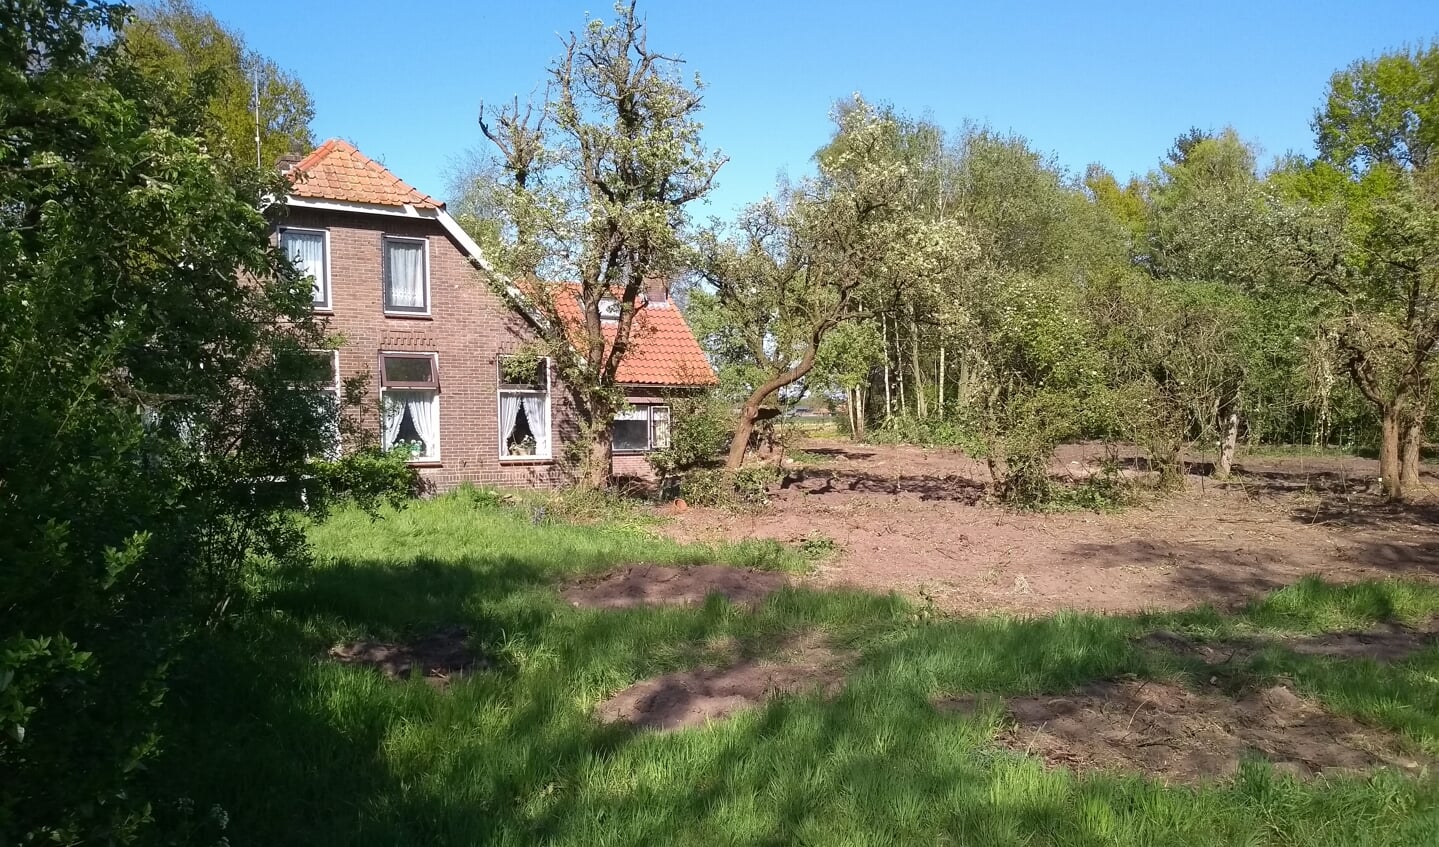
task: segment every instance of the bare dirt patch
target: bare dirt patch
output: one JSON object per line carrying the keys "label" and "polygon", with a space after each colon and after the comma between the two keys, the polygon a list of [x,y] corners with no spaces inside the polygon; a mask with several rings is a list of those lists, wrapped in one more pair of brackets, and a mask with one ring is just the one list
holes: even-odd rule
{"label": "bare dirt patch", "polygon": [[710,594],[722,594],[736,604],[757,603],[789,582],[789,577],[780,573],[714,565],[675,567],[652,565],[631,565],[599,576],[570,583],[562,592],[562,596],[574,606],[593,608],[626,608],[655,605],[689,605],[703,603]]}
{"label": "bare dirt patch", "polygon": [[1298,778],[1333,771],[1354,771],[1389,765],[1410,772],[1421,770],[1428,762],[1407,753],[1392,736],[1327,711],[1281,684],[1232,699],[1215,694],[1197,693],[1175,684],[1127,680],[1095,683],[1068,695],[1043,695],[1009,699],[1006,709],[1016,725],[1001,738],[1007,748],[1039,756],[1052,766],[1083,770],[1134,770],[1171,782],[1193,783],[1232,775],[1245,757],[1263,757]]}
{"label": "bare dirt patch", "polygon": [[[1313,573],[1336,582],[1387,577],[1439,579],[1439,511],[1427,505],[1384,506],[1375,489],[1376,461],[1347,456],[1241,457],[1241,473],[1223,485],[1192,472],[1183,490],[1119,512],[1018,513],[983,501],[986,465],[958,450],[814,440],[801,444],[807,463],[790,467],[766,506],[742,513],[694,506],[668,521],[663,530],[679,540],[712,542],[764,537],[790,543],[827,536],[840,552],[803,580],[824,586],[845,585],[918,597],[922,591],[946,611],[1046,614],[1065,607],[1112,613],[1185,608],[1207,602],[1228,609]],[[1148,472],[1139,450],[1113,450],[1097,444],[1072,444],[1057,450],[1050,473],[1058,479],[1083,479],[1106,461],[1118,463],[1128,477]],[[1197,460],[1190,471],[1207,470]]]}
{"label": "bare dirt patch", "polygon": [[669,731],[719,720],[739,710],[759,705],[776,694],[818,691],[831,696],[842,686],[845,668],[851,657],[817,644],[805,643],[776,658],[748,660],[720,668],[702,668],[670,673],[638,682],[618,692],[597,706],[597,716],[604,722],[623,722],[650,729]]}
{"label": "bare dirt patch", "polygon": [[338,663],[364,666],[376,669],[388,678],[398,680],[418,675],[432,686],[442,687],[472,671],[488,668],[491,663],[468,647],[469,632],[464,627],[450,626],[408,642],[385,642],[364,640],[342,643],[329,649],[327,656]]}
{"label": "bare dirt patch", "polygon": [[1267,647],[1276,646],[1302,655],[1346,659],[1366,659],[1381,663],[1400,661],[1439,642],[1439,618],[1435,618],[1416,629],[1388,621],[1368,630],[1287,637],[1234,639],[1200,642],[1169,631],[1157,631],[1144,636],[1140,642],[1146,646],[1163,649],[1191,658],[1196,658],[1211,666],[1244,662]]}

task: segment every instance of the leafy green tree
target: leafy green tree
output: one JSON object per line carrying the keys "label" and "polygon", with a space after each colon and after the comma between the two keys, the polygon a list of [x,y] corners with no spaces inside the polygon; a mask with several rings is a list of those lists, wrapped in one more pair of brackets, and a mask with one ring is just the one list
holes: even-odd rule
{"label": "leafy green tree", "polygon": [[1435,381],[1435,347],[1439,340],[1439,178],[1431,161],[1439,130],[1439,44],[1424,49],[1401,51],[1355,64],[1331,78],[1327,99],[1313,121],[1320,158],[1306,167],[1291,167],[1275,181],[1286,261],[1318,303],[1333,353],[1360,393],[1374,406],[1380,420],[1380,471],[1384,493],[1392,499],[1404,498],[1418,479],[1420,448]]}
{"label": "leafy green tree", "polygon": [[935,277],[943,266],[962,261],[974,251],[966,233],[956,225],[933,224],[904,207],[913,174],[894,147],[894,122],[859,100],[835,111],[836,139],[818,156],[819,175],[794,187],[780,201],[769,200],[751,207],[742,215],[732,239],[708,232],[701,244],[700,273],[713,291],[712,305],[722,317],[719,344],[742,352],[753,374],[729,450],[726,466],[736,470],[743,462],[760,408],[776,393],[799,382],[813,370],[826,337],[841,324],[859,317],[856,302],[861,290],[898,279]]}
{"label": "leafy green tree", "polygon": [[222,25],[213,15],[196,7],[191,0],[165,0],[139,6],[123,34],[122,45],[134,67],[162,84],[187,93],[177,104],[177,119],[203,117],[202,129],[213,150],[235,162],[270,167],[285,153],[314,147],[310,126],[315,111],[311,98],[302,82],[269,59],[249,49],[240,34]]}
{"label": "leafy green tree", "polygon": [[111,3],[20,0],[0,8],[0,341],[0,577],[0,843],[124,843],[134,838],[152,814],[129,781],[157,744],[156,708],[176,643],[234,604],[241,566],[250,554],[292,557],[304,548],[290,515],[298,485],[334,430],[336,410],[317,390],[331,379],[312,352],[328,343],[309,306],[310,286],[270,242],[273,214],[257,198],[283,194],[279,181],[228,166],[200,138],[177,132],[171,120],[184,93],[157,88],[108,37],[120,28],[125,8]]}
{"label": "leafy green tree", "polygon": [[1324,105],[1317,110],[1313,122],[1320,159],[1357,175],[1375,166],[1413,171],[1425,169],[1433,163],[1439,147],[1439,41],[1424,47],[1404,49],[1372,59],[1360,60],[1332,76]]}
{"label": "leafy green tree", "polygon": [[1221,133],[1188,142],[1182,159],[1162,164],[1161,172],[1152,176],[1148,222],[1150,271],[1159,276],[1180,279],[1202,279],[1252,287],[1262,284],[1274,270],[1267,204],[1256,168],[1256,152],[1230,128]]}
{"label": "leafy green tree", "polygon": [[[583,481],[596,487],[607,483],[610,470],[611,421],[624,402],[615,374],[631,345],[644,342],[632,334],[650,280],[673,275],[679,268],[688,204],[707,195],[724,158],[707,152],[700,138],[701,82],[681,79],[676,60],[652,49],[634,4],[617,3],[614,24],[591,20],[582,35],[570,34],[563,55],[551,65],[546,100],[538,110],[514,101],[481,120],[481,130],[496,148],[498,160],[491,173],[503,174],[503,186],[488,186],[486,206],[501,214],[500,236],[506,240],[490,275],[526,309],[539,313],[539,327],[581,419],[588,448],[582,458]],[[579,320],[573,320],[563,298],[578,298]],[[523,278],[519,286],[507,285],[512,277]],[[575,280],[577,285],[540,281]]]}
{"label": "leafy green tree", "polygon": [[[1331,198],[1322,204],[1300,201],[1284,206],[1280,225],[1287,238],[1286,261],[1302,274],[1301,281],[1319,299],[1322,327],[1336,358],[1359,392],[1372,404],[1380,419],[1380,473],[1383,492],[1392,499],[1403,499],[1418,480],[1420,450],[1426,417],[1432,401],[1436,375],[1435,346],[1439,341],[1439,187],[1430,173],[1398,172],[1385,168],[1346,186],[1345,196]],[[1380,190],[1366,184],[1378,180],[1386,183]]]}
{"label": "leafy green tree", "polygon": [[1131,256],[1137,258],[1146,241],[1148,209],[1146,186],[1139,178],[1133,177],[1122,187],[1113,174],[1099,164],[1091,164],[1086,170],[1084,184],[1096,206],[1105,214],[1120,225],[1125,236],[1125,246]]}

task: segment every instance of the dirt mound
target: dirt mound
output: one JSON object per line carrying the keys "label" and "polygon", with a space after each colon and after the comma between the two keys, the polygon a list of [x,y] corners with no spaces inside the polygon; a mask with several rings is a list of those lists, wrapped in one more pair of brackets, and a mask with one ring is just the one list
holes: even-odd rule
{"label": "dirt mound", "polygon": [[1067,695],[1044,695],[1010,699],[1006,707],[1016,726],[1002,737],[1007,748],[1043,757],[1049,764],[1083,770],[1130,770],[1175,782],[1195,782],[1232,775],[1244,757],[1258,756],[1297,776],[1306,777],[1332,770],[1359,770],[1388,765],[1411,771],[1423,768],[1425,763],[1405,753],[1392,737],[1345,717],[1332,714],[1281,685],[1245,694],[1236,700],[1214,694],[1199,694],[1174,684],[1129,680],[1097,683]]}
{"label": "dirt mound", "polygon": [[417,674],[434,687],[443,687],[458,676],[490,666],[488,661],[470,650],[467,644],[469,633],[464,627],[452,626],[408,642],[385,642],[362,640],[335,645],[328,652],[329,658],[340,663],[373,667],[391,679],[406,679]]}
{"label": "dirt mound", "polygon": [[843,681],[844,668],[850,657],[819,646],[803,646],[776,660],[748,660],[723,668],[705,668],[671,673],[638,682],[618,692],[597,706],[597,716],[604,722],[623,722],[642,727],[666,731],[699,725],[723,718],[738,710],[762,704],[769,697],[782,693],[821,690],[828,695],[837,692]]}
{"label": "dirt mound", "polygon": [[703,565],[684,568],[653,565],[635,565],[615,570],[595,578],[570,583],[561,595],[574,606],[593,608],[627,608],[639,606],[672,604],[685,605],[702,603],[710,594],[722,594],[735,603],[756,603],[790,582],[782,573],[751,570],[718,565]]}
{"label": "dirt mound", "polygon": [[1197,658],[1209,665],[1220,665],[1232,662],[1243,663],[1267,647],[1277,646],[1302,655],[1347,659],[1368,659],[1382,663],[1400,661],[1439,642],[1439,618],[1434,618],[1416,630],[1399,624],[1386,622],[1369,630],[1267,639],[1254,638],[1199,642],[1169,631],[1157,631],[1140,638],[1140,644],[1170,651],[1186,657]]}

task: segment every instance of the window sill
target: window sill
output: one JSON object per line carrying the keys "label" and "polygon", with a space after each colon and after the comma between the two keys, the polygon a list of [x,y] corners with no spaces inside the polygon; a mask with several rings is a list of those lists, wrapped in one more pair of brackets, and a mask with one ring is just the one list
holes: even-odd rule
{"label": "window sill", "polygon": [[312,313],[317,315],[328,316],[334,316],[334,311],[333,307],[312,307]]}
{"label": "window sill", "polygon": [[499,458],[500,463],[507,466],[524,465],[546,465],[553,464],[555,460],[551,458],[527,456],[507,457],[503,456]]}
{"label": "window sill", "polygon": [[631,457],[637,457],[646,456],[656,452],[654,449],[636,450],[616,450],[612,449],[612,456]]}
{"label": "window sill", "polygon": [[384,311],[383,313],[386,318],[391,318],[428,321],[433,320],[433,316],[428,313],[421,313],[399,312]]}
{"label": "window sill", "polygon": [[442,462],[438,460],[414,460],[406,462],[407,466],[417,468],[438,468],[443,467]]}

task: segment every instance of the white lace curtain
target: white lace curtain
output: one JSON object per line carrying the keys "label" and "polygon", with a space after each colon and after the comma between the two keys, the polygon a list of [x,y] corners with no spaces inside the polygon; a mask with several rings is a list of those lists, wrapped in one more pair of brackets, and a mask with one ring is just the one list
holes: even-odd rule
{"label": "white lace curtain", "polygon": [[387,276],[389,288],[389,306],[397,308],[422,310],[425,306],[424,297],[424,244],[416,242],[386,241]]}
{"label": "white lace curtain", "polygon": [[324,303],[327,299],[325,289],[325,262],[324,235],[317,233],[303,233],[287,232],[284,237],[291,262],[303,273],[312,278],[313,292],[313,303]]}
{"label": "white lace curtain", "polygon": [[509,456],[509,448],[518,420],[518,414],[522,404],[519,395],[502,393],[499,400],[500,406],[501,441],[504,454]]}
{"label": "white lace curtain", "polygon": [[523,409],[528,426],[535,443],[534,456],[538,458],[549,458],[551,447],[549,428],[549,417],[547,412],[548,398],[546,394],[506,392],[500,394],[500,417],[502,454],[510,457],[510,444],[518,424],[520,410]]}
{"label": "white lace curtain", "polygon": [[522,395],[523,403],[527,420],[536,443],[535,456],[540,457],[550,458],[550,442],[549,423],[547,411],[548,396],[539,394]]}
{"label": "white lace curtain", "polygon": [[386,449],[393,447],[399,435],[407,410],[417,435],[424,444],[423,452],[415,458],[434,458],[438,457],[439,441],[438,399],[436,392],[424,390],[389,390],[384,393],[383,442]]}

